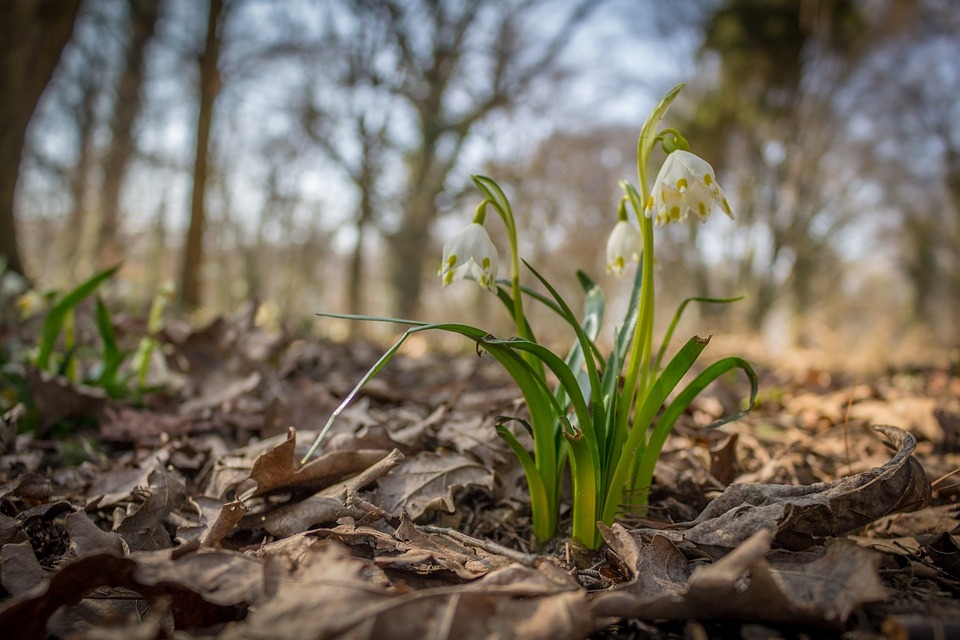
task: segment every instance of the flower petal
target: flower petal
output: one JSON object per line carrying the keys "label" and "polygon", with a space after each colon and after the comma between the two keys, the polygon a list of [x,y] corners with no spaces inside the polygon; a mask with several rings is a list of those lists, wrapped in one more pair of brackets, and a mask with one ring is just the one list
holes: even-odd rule
{"label": "flower petal", "polygon": [[716,181],[713,169],[709,163],[689,151],[678,150],[668,155],[655,181],[645,212],[646,217],[652,217],[656,212],[656,222],[661,225],[683,220],[692,213],[699,217],[701,221],[706,221],[714,206],[719,206],[730,218],[734,216],[723,192]]}
{"label": "flower petal", "polygon": [[639,231],[627,221],[619,220],[613,229],[608,239],[607,246],[607,271],[619,276],[629,262],[638,262],[642,248],[642,239]]}
{"label": "flower petal", "polygon": [[471,223],[448,240],[444,245],[442,263],[438,274],[442,279],[444,286],[465,278],[476,280],[482,286],[491,291],[496,291],[495,283],[498,267],[498,255],[497,250],[484,227],[477,223]]}

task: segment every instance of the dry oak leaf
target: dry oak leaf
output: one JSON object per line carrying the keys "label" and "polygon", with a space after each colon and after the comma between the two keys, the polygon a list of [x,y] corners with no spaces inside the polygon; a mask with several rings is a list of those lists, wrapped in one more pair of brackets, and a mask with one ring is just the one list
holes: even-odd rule
{"label": "dry oak leaf", "polygon": [[449,512],[455,511],[453,494],[455,490],[469,486],[479,486],[492,491],[494,480],[494,473],[470,457],[452,452],[421,452],[403,462],[387,476],[378,480],[379,504],[386,510],[398,516],[404,510],[414,521],[429,510],[442,508]]}
{"label": "dry oak leaf", "polygon": [[855,475],[828,482],[799,486],[768,484],[732,485],[706,507],[694,521],[676,526],[682,533],[669,536],[678,539],[678,535],[693,544],[731,549],[740,544],[760,530],[765,529],[775,533],[775,542],[782,547],[800,549],[816,544],[819,540],[851,531],[895,511],[920,509],[930,498],[930,484],[920,464],[912,455],[916,445],[916,439],[907,432],[892,426],[875,427],[897,451],[896,455],[886,464]]}
{"label": "dry oak leaf", "polygon": [[479,548],[469,547],[447,536],[425,533],[417,529],[409,519],[402,517],[396,532],[397,537],[404,541],[404,550],[401,555],[391,558],[377,557],[377,564],[382,567],[389,566],[398,570],[414,568],[418,571],[429,571],[435,567],[447,570],[464,580],[471,580],[499,568],[503,568],[511,563],[508,559]]}
{"label": "dry oak leaf", "polygon": [[218,461],[206,490],[206,494],[223,497],[231,493],[236,493],[246,499],[279,491],[294,489],[298,491],[311,493],[366,470],[387,455],[388,451],[377,449],[353,450],[340,450],[326,453],[301,466],[299,461],[303,454],[297,452],[297,435],[295,429],[290,428],[285,436],[276,436],[235,451]]}
{"label": "dry oak leaf", "polygon": [[252,513],[244,517],[239,523],[240,528],[253,528],[262,527],[273,535],[283,537],[300,533],[316,526],[334,522],[342,518],[364,519],[369,518],[379,518],[386,514],[378,508],[357,498],[357,492],[387,474],[403,460],[403,454],[394,449],[356,475],[323,489],[309,497],[282,505],[263,513]]}
{"label": "dry oak leaf", "polygon": [[160,552],[123,557],[112,554],[100,553],[80,558],[64,565],[27,591],[19,593],[0,604],[0,629],[4,629],[6,638],[39,638],[45,636],[48,621],[64,604],[77,602],[101,587],[127,589],[148,597],[169,596],[176,628],[205,627],[240,617],[250,605],[262,599],[264,592],[262,561],[233,552],[206,551],[171,561],[169,553]]}
{"label": "dry oak leaf", "polygon": [[827,547],[823,556],[808,562],[774,562],[766,560],[774,535],[766,529],[760,530],[731,552],[714,563],[693,568],[681,550],[665,536],[657,535],[648,543],[643,542],[642,536],[615,524],[613,528],[601,527],[608,543],[632,569],[635,577],[630,583],[593,597],[590,606],[596,618],[614,617],[648,619],[719,619],[841,627],[853,611],[863,604],[886,600],[887,594],[876,569],[878,555],[845,541],[833,541]]}
{"label": "dry oak leaf", "polygon": [[309,638],[338,638],[356,640],[383,638],[398,640],[429,638],[440,640],[477,640],[491,638],[521,638],[528,640],[563,638],[585,638],[592,628],[584,592],[568,578],[564,583],[535,569],[513,565],[466,585],[400,592],[384,588],[382,581],[370,577],[371,563],[353,557],[347,549],[336,543],[326,543],[310,549],[290,579],[280,581],[275,596],[252,611],[244,621],[234,623],[221,634],[221,640],[236,640],[268,637],[278,640]]}

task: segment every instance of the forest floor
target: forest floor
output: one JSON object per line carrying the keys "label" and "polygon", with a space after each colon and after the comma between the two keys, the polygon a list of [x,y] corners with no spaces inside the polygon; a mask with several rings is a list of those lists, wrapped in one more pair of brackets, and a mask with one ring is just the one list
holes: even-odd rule
{"label": "forest floor", "polygon": [[[303,467],[298,463],[333,409],[381,353],[364,342],[331,343],[294,340],[260,331],[246,312],[198,328],[168,327],[166,349],[176,389],[135,403],[109,400],[100,392],[25,368],[20,370],[34,405],[5,413],[0,437],[0,628],[6,638],[525,638],[960,638],[960,505],[960,380],[957,370],[930,368],[891,371],[865,379],[823,370],[762,366],[759,404],[747,417],[715,429],[704,428],[742,402],[743,380],[715,385],[685,414],[664,448],[646,518],[627,519],[606,530],[599,552],[584,552],[561,537],[542,548],[532,546],[528,498],[520,466],[495,433],[495,417],[523,415],[518,392],[491,357],[430,355],[397,357],[338,420],[315,458]],[[16,435],[29,411],[35,412],[36,432]]]}

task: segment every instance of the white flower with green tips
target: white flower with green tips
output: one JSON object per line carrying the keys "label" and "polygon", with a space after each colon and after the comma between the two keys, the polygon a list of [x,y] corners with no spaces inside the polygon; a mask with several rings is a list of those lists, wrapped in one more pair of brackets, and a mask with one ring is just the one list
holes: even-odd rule
{"label": "white flower with green tips", "polygon": [[655,218],[658,225],[663,225],[683,220],[691,213],[697,215],[704,223],[716,204],[733,220],[734,215],[722,190],[717,183],[711,165],[701,158],[690,152],[682,150],[676,150],[668,155],[658,174],[645,209],[645,215],[649,218],[656,214]]}
{"label": "white flower with green tips", "polygon": [[466,278],[475,280],[483,287],[493,292],[497,291],[495,281],[498,271],[498,252],[489,235],[482,225],[475,222],[465,227],[446,242],[443,249],[442,265],[438,273],[442,280],[444,287],[456,281]]}
{"label": "white flower with green tips", "polygon": [[629,262],[639,262],[642,245],[642,240],[640,232],[626,220],[619,220],[613,229],[608,239],[606,248],[607,256],[606,270],[619,276]]}

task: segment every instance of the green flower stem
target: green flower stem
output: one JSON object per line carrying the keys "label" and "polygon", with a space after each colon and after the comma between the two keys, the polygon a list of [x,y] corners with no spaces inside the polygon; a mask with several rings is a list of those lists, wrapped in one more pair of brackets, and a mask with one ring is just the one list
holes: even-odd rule
{"label": "green flower stem", "polygon": [[[630,353],[626,361],[627,366],[623,392],[619,406],[620,413],[617,418],[617,429],[621,432],[627,432],[630,415],[630,409],[636,399],[639,405],[645,396],[647,374],[645,370],[649,368],[651,354],[653,315],[653,246],[652,221],[643,215],[640,195],[631,185],[626,184],[625,189],[637,216],[640,226],[643,245],[640,297],[638,317],[631,342]],[[641,184],[643,189],[647,187],[644,179]]]}
{"label": "green flower stem", "polygon": [[494,208],[502,220],[506,228],[511,255],[511,287],[514,301],[513,310],[513,318],[519,335],[532,340],[523,311],[520,281],[520,263],[516,225],[511,206],[505,195],[498,185],[490,178],[475,174],[472,178],[477,187],[487,195],[487,200]]}
{"label": "green flower stem", "polygon": [[[684,85],[681,83],[674,87],[654,108],[642,127],[637,146],[639,192],[628,183],[622,184],[636,215],[641,232],[642,244],[641,283],[638,321],[635,326],[629,355],[626,361],[626,373],[623,393],[618,404],[618,413],[615,424],[618,432],[627,433],[632,408],[636,417],[647,398],[651,375],[652,339],[654,312],[654,286],[653,277],[654,255],[652,220],[643,213],[650,196],[650,188],[647,174],[651,155],[657,141],[657,130],[668,108]],[[616,508],[626,477],[615,473],[609,492],[608,503],[603,506],[605,514]],[[644,447],[647,425],[634,423],[633,428],[644,430],[639,434],[631,433],[630,440],[641,438],[636,447]],[[623,452],[619,452],[620,460],[616,466],[620,470]]]}
{"label": "green flower stem", "polygon": [[79,382],[77,363],[74,352],[76,347],[75,324],[75,317],[74,308],[70,308],[66,314],[64,324],[64,339],[65,357],[67,357],[65,375],[67,379],[74,383]]}

